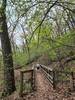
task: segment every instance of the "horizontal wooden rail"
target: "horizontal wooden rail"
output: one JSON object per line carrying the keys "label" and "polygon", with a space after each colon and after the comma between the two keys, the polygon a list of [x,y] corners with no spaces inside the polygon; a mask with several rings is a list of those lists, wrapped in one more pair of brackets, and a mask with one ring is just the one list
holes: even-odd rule
{"label": "horizontal wooden rail", "polygon": [[47,66],[39,64],[43,69],[46,69],[50,71],[54,71],[53,70],[52,68],[48,68]]}
{"label": "horizontal wooden rail", "polygon": [[40,63],[40,66],[46,77],[52,85],[54,90],[56,88],[55,79],[55,71],[54,73],[53,69],[46,67],[48,66],[42,65]]}
{"label": "horizontal wooden rail", "polygon": [[54,70],[44,65],[39,64],[46,77],[52,85],[54,90],[55,88],[56,90],[56,84],[57,80],[55,79],[58,79],[57,73],[58,75],[59,73],[62,74],[69,75],[70,77],[69,76],[71,89],[75,90],[75,82],[74,84],[75,78],[74,77],[75,73],[74,72],[62,71]]}
{"label": "horizontal wooden rail", "polygon": [[21,70],[20,73],[25,73],[32,72],[34,70],[32,69],[28,69],[26,70]]}

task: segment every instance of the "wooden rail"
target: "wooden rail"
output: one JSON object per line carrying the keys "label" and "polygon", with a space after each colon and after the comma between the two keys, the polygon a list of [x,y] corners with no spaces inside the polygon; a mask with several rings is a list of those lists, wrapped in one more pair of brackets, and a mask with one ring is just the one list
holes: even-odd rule
{"label": "wooden rail", "polygon": [[[75,90],[75,80],[74,75],[75,73],[74,72],[62,71],[53,70],[53,69],[47,67],[47,66],[39,64],[46,77],[52,85],[54,90],[55,88],[56,90],[56,84],[58,80],[58,78],[57,74],[59,73],[63,74],[62,73],[66,75],[67,75],[71,76],[69,78],[71,90]],[[56,81],[56,79],[57,79],[57,80]]]}
{"label": "wooden rail", "polygon": [[[56,80],[58,76],[57,75],[58,73],[62,73],[60,74],[64,73],[66,75],[70,74],[68,75],[70,75],[69,79],[70,77],[70,86],[72,90],[75,90],[75,81],[74,74],[75,76],[74,72],[72,72],[60,71],[54,70],[44,65],[39,64],[39,66],[44,73],[46,77],[49,81],[50,85],[51,83],[53,87],[53,89],[56,89],[56,85],[58,84],[56,84],[58,80]],[[33,91],[35,88],[35,75],[36,77],[35,73],[35,69],[34,71],[35,67],[34,69],[25,70],[21,70],[20,73],[20,96],[24,95],[23,94],[24,78],[24,75],[28,73],[31,73],[31,80],[30,78],[32,87]]]}
{"label": "wooden rail", "polygon": [[52,85],[54,90],[56,87],[55,80],[56,82],[55,77],[55,71],[52,70],[54,69],[49,68],[44,65],[39,64],[41,65],[40,66],[46,77]]}

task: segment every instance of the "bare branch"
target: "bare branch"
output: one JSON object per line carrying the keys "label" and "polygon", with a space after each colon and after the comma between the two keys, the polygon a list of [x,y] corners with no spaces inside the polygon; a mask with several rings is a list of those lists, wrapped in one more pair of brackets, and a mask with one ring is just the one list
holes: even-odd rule
{"label": "bare branch", "polygon": [[45,19],[47,15],[53,6],[55,6],[55,4],[56,4],[58,0],[56,0],[47,10],[47,11],[44,15],[43,19],[42,20],[39,24],[35,29],[32,34],[30,40],[30,42],[36,30],[41,26]]}

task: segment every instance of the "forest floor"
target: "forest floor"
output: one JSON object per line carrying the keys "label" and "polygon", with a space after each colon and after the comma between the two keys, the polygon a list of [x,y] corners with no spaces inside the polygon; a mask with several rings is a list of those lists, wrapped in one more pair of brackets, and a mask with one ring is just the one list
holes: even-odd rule
{"label": "forest floor", "polygon": [[[19,97],[19,93],[17,92],[16,92],[7,98],[5,99],[1,99],[4,100],[75,100],[75,93],[69,93],[65,87],[66,86],[63,86],[59,85],[56,90],[53,90],[52,86],[48,83],[50,82],[45,78],[45,75],[40,71],[42,70],[37,70],[36,72],[35,79],[36,77],[35,83],[36,81],[36,91],[33,92],[28,94],[29,95],[24,95],[23,97]],[[20,75],[19,77],[20,73],[19,74],[20,71],[19,70],[15,70],[15,76],[16,80],[19,80]]]}

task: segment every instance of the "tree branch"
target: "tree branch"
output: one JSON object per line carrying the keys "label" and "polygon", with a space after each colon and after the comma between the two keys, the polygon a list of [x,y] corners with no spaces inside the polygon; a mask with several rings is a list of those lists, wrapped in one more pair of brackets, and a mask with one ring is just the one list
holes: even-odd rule
{"label": "tree branch", "polygon": [[56,4],[58,0],[56,0],[47,10],[47,11],[44,15],[43,19],[42,20],[39,24],[35,29],[32,34],[30,38],[30,41],[28,42],[30,42],[36,30],[41,26],[45,19],[47,15],[53,6],[55,6],[55,4]]}

